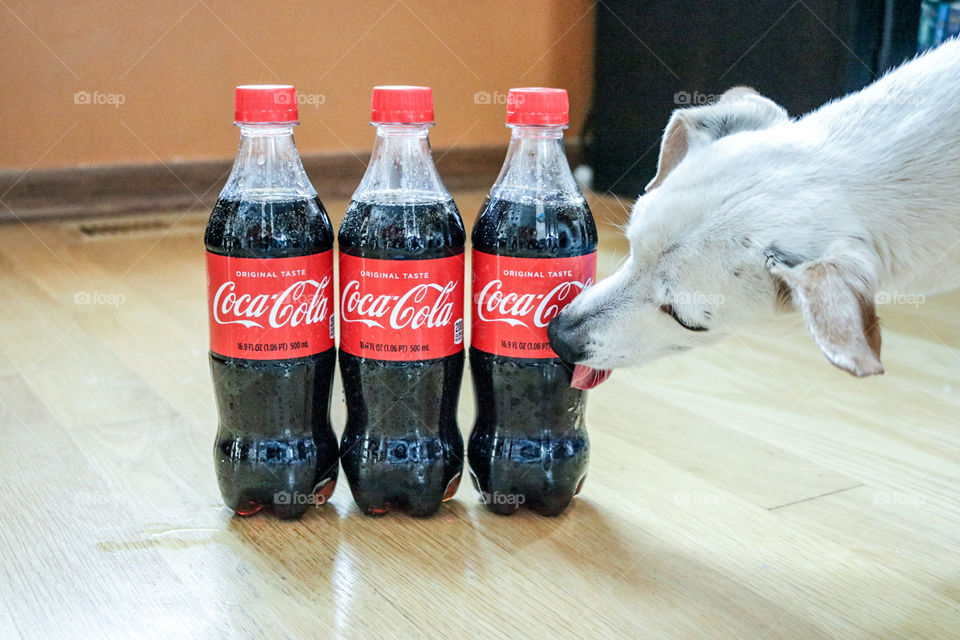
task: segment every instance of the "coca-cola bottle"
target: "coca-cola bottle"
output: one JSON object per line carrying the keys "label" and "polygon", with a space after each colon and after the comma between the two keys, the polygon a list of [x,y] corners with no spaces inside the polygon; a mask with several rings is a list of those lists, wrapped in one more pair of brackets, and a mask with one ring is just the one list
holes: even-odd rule
{"label": "coca-cola bottle", "polygon": [[477,419],[469,440],[468,455],[472,478],[488,509],[506,515],[526,506],[544,515],[559,515],[579,491],[586,476],[589,444],[584,422],[585,392],[570,387],[573,366],[562,361],[550,347],[547,335],[548,322],[595,278],[597,231],[592,215],[574,180],[563,148],[563,130],[568,126],[568,99],[565,89],[525,88],[508,92],[506,124],[513,130],[505,162],[472,231],[472,336],[470,359],[476,393]]}
{"label": "coca-cola bottle", "polygon": [[324,503],[334,490],[338,473],[337,441],[329,421],[330,392],[335,363],[333,304],[333,230],[326,211],[306,175],[293,139],[293,127],[298,121],[295,87],[280,85],[237,86],[235,97],[235,119],[240,128],[240,144],[234,167],[211,214],[205,237],[207,262],[210,333],[210,364],[220,418],[213,455],[223,501],[239,515],[251,515],[269,505],[280,518],[300,517],[311,504]]}
{"label": "coca-cola bottle", "polygon": [[426,87],[375,86],[372,99],[372,122],[376,127],[376,140],[367,170],[349,205],[339,232],[341,328],[340,364],[348,415],[340,450],[341,462],[357,505],[365,514],[380,515],[396,508],[418,517],[433,514],[457,489],[463,464],[463,441],[455,419],[463,368],[464,228],[457,207],[433,166],[427,131],[433,123],[432,90]]}

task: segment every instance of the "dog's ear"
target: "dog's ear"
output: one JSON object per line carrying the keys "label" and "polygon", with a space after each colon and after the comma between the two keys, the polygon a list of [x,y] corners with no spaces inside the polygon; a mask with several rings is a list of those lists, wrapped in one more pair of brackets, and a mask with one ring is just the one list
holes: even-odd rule
{"label": "dog's ear", "polygon": [[770,273],[789,289],[794,305],[800,309],[813,340],[831,363],[860,378],[885,372],[880,360],[881,338],[880,327],[875,308],[876,279],[870,262],[853,253],[842,254],[804,262],[783,261],[781,253],[767,249],[767,262]]}
{"label": "dog's ear", "polygon": [[708,144],[722,137],[742,131],[762,129],[789,119],[786,110],[748,87],[735,87],[724,93],[716,103],[712,104],[675,110],[667,125],[661,143],[657,174],[645,188],[646,192],[660,185],[667,176],[681,161],[691,149]]}

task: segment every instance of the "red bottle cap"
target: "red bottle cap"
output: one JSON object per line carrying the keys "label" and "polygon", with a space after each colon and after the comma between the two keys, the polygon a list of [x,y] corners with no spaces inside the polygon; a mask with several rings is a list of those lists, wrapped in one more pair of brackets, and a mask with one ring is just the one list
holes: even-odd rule
{"label": "red bottle cap", "polygon": [[235,88],[235,122],[242,123],[294,123],[298,121],[297,97],[295,87],[291,85],[243,85]]}
{"label": "red bottle cap", "polygon": [[506,123],[516,125],[569,125],[569,104],[568,95],[566,89],[533,87],[526,88],[514,88],[509,90],[506,105]]}
{"label": "red bottle cap", "polygon": [[376,123],[432,123],[434,118],[432,88],[428,87],[410,86],[375,86],[373,90],[371,103],[372,109],[371,122]]}

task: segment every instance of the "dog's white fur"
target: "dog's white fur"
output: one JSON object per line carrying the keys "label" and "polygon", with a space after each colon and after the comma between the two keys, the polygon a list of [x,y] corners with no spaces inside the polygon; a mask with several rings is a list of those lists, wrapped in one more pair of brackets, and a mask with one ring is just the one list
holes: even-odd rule
{"label": "dog's white fur", "polygon": [[882,373],[879,327],[873,304],[878,293],[932,293],[960,286],[960,42],[953,41],[902,66],[861,91],[827,104],[799,120],[791,120],[780,106],[744,87],[729,91],[715,104],[678,110],[671,117],[663,139],[658,173],[633,208],[627,231],[631,256],[617,272],[581,294],[559,317],[553,336],[584,365],[604,369],[638,364],[688,348],[717,342],[726,335],[754,331],[769,325],[786,310],[799,309],[815,342],[832,363],[858,376]]}

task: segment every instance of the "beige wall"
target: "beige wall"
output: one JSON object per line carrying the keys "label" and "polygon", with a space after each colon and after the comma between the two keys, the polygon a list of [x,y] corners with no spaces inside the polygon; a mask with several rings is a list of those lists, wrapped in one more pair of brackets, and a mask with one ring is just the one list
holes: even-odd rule
{"label": "beige wall", "polygon": [[[434,147],[504,144],[503,104],[474,104],[476,92],[503,95],[510,86],[548,85],[570,90],[574,132],[578,130],[588,105],[592,75],[593,3],[584,0],[466,1],[385,0],[328,2],[189,0],[170,2],[38,2],[34,0],[8,0],[0,10],[0,37],[5,44],[0,103],[0,168],[50,167],[230,157],[235,152],[236,132],[232,125],[232,89],[236,84],[275,82],[295,83],[301,93],[323,96],[323,105],[302,105],[298,141],[304,153],[368,149],[373,134],[368,125],[370,87],[375,84],[423,84],[434,86],[438,124],[432,135]],[[123,104],[74,104],[77,91],[122,96]]]}

